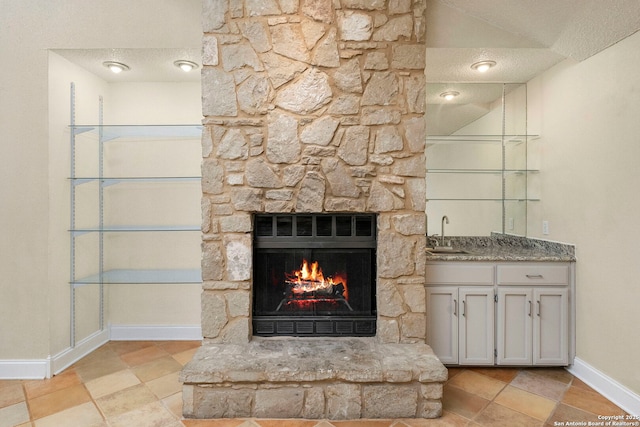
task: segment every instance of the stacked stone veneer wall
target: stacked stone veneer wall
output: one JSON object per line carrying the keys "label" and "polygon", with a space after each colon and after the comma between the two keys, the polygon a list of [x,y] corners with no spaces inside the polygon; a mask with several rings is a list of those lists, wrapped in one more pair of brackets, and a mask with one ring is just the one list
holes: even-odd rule
{"label": "stacked stone veneer wall", "polygon": [[252,214],[256,212],[378,212],[377,338],[380,343],[424,343],[426,322],[424,286],[425,254],[425,160],[424,156],[425,62],[425,0],[204,0],[203,70],[202,75],[204,124],[203,151],[203,266],[202,327],[205,342],[241,344],[251,341]]}

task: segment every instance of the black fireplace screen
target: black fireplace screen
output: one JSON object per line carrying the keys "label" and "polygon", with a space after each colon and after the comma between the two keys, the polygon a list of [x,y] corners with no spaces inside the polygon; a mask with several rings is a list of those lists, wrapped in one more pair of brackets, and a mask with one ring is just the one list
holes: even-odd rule
{"label": "black fireplace screen", "polygon": [[255,335],[268,336],[280,335],[297,336],[375,336],[375,276],[376,224],[375,215],[255,215],[254,268],[253,329]]}

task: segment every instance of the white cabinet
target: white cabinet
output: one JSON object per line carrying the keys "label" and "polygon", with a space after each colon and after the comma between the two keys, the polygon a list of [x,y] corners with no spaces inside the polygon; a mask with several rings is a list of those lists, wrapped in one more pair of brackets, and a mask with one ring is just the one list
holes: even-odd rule
{"label": "white cabinet", "polygon": [[428,312],[427,335],[429,343],[442,362],[448,364],[475,365],[494,365],[494,359],[494,270],[493,266],[480,263],[439,263],[435,269],[427,268],[427,283],[447,286],[435,286],[427,288],[427,308]]}
{"label": "white cabinet", "polygon": [[429,313],[428,332],[429,343],[442,362],[448,364],[473,365],[494,365],[494,287],[478,287],[435,287],[427,289],[427,305]]}
{"label": "white cabinet", "polygon": [[427,328],[427,337],[429,344],[442,363],[447,364],[459,364],[459,359],[458,345],[459,337],[458,305],[459,297],[457,287],[449,287],[439,286],[426,289],[428,319]]}
{"label": "white cabinet", "polygon": [[563,288],[536,288],[498,287],[497,314],[497,356],[496,363],[500,365],[566,365],[568,361],[568,290]]}
{"label": "white cabinet", "polygon": [[443,363],[453,365],[493,365],[497,365],[520,366],[534,365],[565,366],[570,363],[574,347],[571,343],[573,339],[570,302],[573,285],[573,269],[570,263],[528,263],[454,262],[427,262],[427,335],[428,343]]}
{"label": "white cabinet", "polygon": [[531,365],[533,360],[532,345],[532,317],[533,313],[532,290],[527,288],[510,288],[498,288],[497,297],[498,301],[496,318],[497,322],[497,341],[496,363],[500,365]]}
{"label": "white cabinet", "polygon": [[533,365],[568,365],[569,326],[568,315],[569,311],[568,294],[568,289],[534,289],[535,312],[533,326]]}
{"label": "white cabinet", "polygon": [[459,323],[459,365],[494,365],[494,289],[490,287],[465,287],[459,289],[459,295],[462,305]]}

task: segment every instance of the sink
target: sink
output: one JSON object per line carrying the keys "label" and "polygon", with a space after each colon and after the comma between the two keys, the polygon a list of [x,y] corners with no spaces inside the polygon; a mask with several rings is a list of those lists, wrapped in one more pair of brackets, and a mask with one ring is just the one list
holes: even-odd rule
{"label": "sink", "polygon": [[451,247],[438,247],[434,248],[427,248],[427,252],[428,252],[432,254],[468,254],[469,252],[459,249],[455,249]]}

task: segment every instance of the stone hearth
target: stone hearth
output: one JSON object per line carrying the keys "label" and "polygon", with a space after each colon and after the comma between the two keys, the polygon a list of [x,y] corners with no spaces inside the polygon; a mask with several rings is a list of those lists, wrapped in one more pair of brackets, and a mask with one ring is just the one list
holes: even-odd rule
{"label": "stone hearth", "polygon": [[[425,255],[425,44],[425,0],[204,0],[202,89],[204,118],[202,179],[203,243],[202,346],[182,373],[186,417],[296,417],[346,419],[353,418],[436,417],[441,413],[441,385],[447,373],[426,344]],[[255,338],[252,332],[252,294],[253,218],[256,213],[377,213],[376,283],[376,335],[369,338]]]}
{"label": "stone hearth", "polygon": [[190,363],[183,381],[199,385],[184,388],[184,416],[199,418],[293,418],[326,419],[388,418],[434,418],[441,414],[442,383],[447,379],[447,371],[427,345],[381,344],[374,340],[363,338],[324,338],[274,339],[256,338],[248,344],[214,344],[203,347]]}

